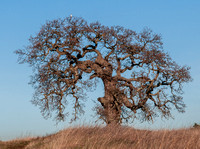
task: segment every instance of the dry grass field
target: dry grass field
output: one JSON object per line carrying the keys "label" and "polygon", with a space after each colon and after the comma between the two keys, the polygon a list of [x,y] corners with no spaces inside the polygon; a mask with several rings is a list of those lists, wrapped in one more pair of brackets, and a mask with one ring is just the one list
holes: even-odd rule
{"label": "dry grass field", "polygon": [[96,127],[87,127],[69,128],[61,131],[55,134],[49,135],[44,137],[30,138],[20,139],[4,142],[0,142],[0,149],[200,149],[200,128],[194,128],[175,130],[159,130],[155,131],[134,129],[129,127],[103,127],[105,128],[94,126]]}

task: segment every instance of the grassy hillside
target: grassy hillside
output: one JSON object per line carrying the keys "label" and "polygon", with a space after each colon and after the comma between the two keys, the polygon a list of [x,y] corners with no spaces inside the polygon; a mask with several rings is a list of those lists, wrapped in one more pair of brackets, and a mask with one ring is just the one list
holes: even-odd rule
{"label": "grassy hillside", "polygon": [[55,134],[43,137],[31,138],[22,139],[5,142],[0,142],[0,149],[81,149],[79,148],[88,149],[131,149],[129,148],[136,149],[180,149],[200,149],[200,129],[198,128],[183,129],[177,130],[160,130],[156,131],[144,130],[139,130],[127,127],[107,127],[103,128],[99,127],[80,127],[78,128],[69,128],[61,131]]}

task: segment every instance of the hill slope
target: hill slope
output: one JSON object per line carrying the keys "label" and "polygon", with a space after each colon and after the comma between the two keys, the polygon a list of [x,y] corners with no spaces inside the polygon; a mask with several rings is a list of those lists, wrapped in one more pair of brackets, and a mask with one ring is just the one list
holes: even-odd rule
{"label": "hill slope", "polygon": [[77,149],[81,148],[90,149],[96,148],[101,149],[109,148],[114,149],[128,149],[132,148],[139,149],[152,149],[156,148],[169,149],[184,149],[182,148],[189,149],[200,149],[200,129],[196,129],[192,128],[191,129],[171,130],[160,130],[156,131],[144,130],[137,130],[132,128],[126,127],[107,127],[103,128],[99,127],[80,127],[78,128],[69,128],[61,131],[55,134],[43,137],[33,138],[9,141],[5,142],[0,142],[0,149]]}

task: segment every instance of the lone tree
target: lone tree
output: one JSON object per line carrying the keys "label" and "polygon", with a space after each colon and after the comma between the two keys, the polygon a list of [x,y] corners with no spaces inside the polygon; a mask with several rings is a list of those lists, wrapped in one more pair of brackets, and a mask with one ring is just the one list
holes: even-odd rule
{"label": "lone tree", "polygon": [[179,112],[184,112],[185,105],[182,100],[182,84],[191,81],[191,77],[189,73],[189,67],[177,65],[162,48],[162,43],[160,35],[154,34],[151,30],[146,28],[142,32],[138,33],[132,30],[119,26],[103,26],[98,22],[89,24],[81,18],[71,17],[66,17],[68,18],[49,21],[44,25],[36,36],[30,38],[30,45],[24,48],[16,51],[19,57],[19,63],[27,63],[35,69],[30,83],[35,87],[35,93],[32,102],[41,108],[42,114],[46,117],[50,117],[52,112],[55,112],[57,120],[64,120],[66,116],[65,110],[69,99],[74,99],[74,107],[73,118],[76,119],[83,111],[81,101],[84,97],[85,90],[94,88],[98,81],[102,81],[104,88],[104,96],[97,99],[100,103],[95,112],[108,124],[120,124],[124,121],[127,121],[135,117],[150,121],[160,112],[163,117],[166,118],[172,117],[170,112],[173,105]]}

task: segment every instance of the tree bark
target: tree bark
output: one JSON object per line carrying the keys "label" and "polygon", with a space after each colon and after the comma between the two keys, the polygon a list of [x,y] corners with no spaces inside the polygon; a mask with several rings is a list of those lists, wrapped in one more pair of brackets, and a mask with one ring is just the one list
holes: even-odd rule
{"label": "tree bark", "polygon": [[121,109],[122,103],[121,105],[120,100],[116,95],[117,90],[115,82],[111,80],[104,79],[103,81],[104,85],[105,92],[105,96],[98,99],[101,104],[103,107],[104,108],[103,111],[102,115],[106,118],[105,119],[107,125],[117,125],[121,124]]}

